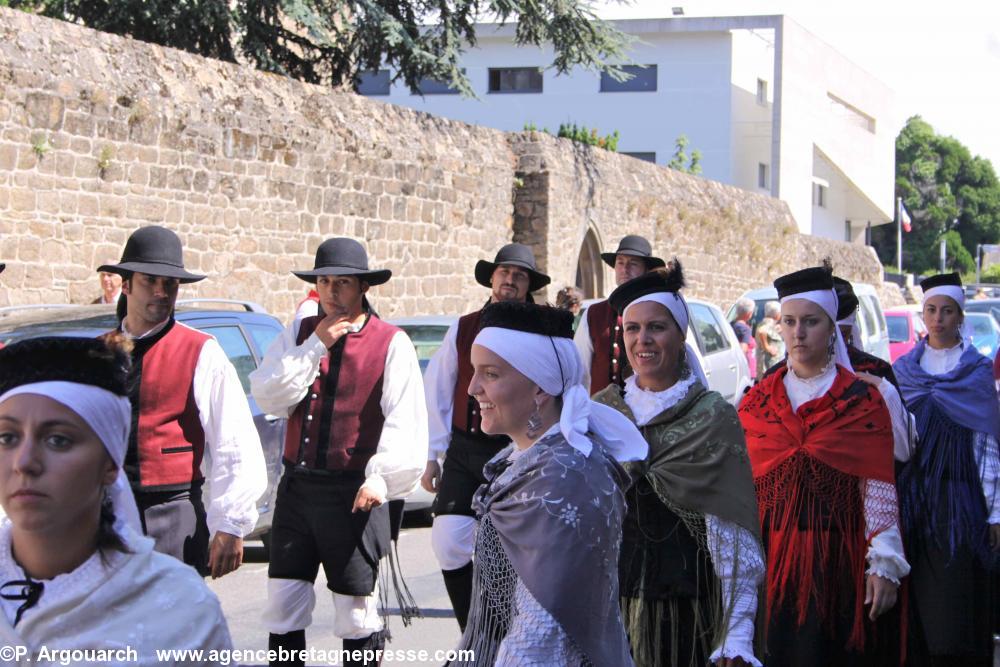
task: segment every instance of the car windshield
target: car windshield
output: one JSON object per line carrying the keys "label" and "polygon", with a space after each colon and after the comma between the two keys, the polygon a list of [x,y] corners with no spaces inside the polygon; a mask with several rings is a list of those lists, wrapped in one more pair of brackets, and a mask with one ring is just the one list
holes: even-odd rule
{"label": "car windshield", "polygon": [[977,314],[971,315],[966,315],[971,333],[974,337],[987,336],[992,335],[993,331],[990,316]]}
{"label": "car windshield", "polygon": [[909,329],[906,315],[886,315],[888,329],[889,341],[895,343],[909,341]]}
{"label": "car windshield", "polygon": [[442,325],[400,325],[400,327],[410,338],[416,351],[421,370],[425,370],[430,359],[440,347],[448,328]]}

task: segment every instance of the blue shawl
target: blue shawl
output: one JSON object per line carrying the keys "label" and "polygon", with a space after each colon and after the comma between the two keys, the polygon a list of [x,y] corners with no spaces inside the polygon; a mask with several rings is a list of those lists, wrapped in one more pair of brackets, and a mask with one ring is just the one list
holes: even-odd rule
{"label": "blue shawl", "polygon": [[931,375],[919,365],[927,344],[925,339],[893,365],[904,400],[916,418],[919,443],[914,456],[902,470],[898,480],[904,534],[918,546],[925,540],[934,542],[952,557],[959,549],[970,548],[985,564],[991,560],[988,544],[988,513],[977,458],[985,465],[986,457],[982,440],[976,438],[976,433],[985,433],[1000,441],[1000,411],[992,371],[992,363],[971,345],[966,346],[956,367],[942,375]]}

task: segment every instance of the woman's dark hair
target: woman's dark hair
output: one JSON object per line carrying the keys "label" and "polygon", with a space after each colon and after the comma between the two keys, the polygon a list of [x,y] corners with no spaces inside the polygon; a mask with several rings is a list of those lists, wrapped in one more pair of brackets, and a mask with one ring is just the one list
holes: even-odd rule
{"label": "woman's dark hair", "polygon": [[96,545],[101,557],[102,563],[108,565],[107,555],[109,551],[117,551],[123,553],[132,553],[114,528],[116,517],[109,497],[106,494],[101,503]]}

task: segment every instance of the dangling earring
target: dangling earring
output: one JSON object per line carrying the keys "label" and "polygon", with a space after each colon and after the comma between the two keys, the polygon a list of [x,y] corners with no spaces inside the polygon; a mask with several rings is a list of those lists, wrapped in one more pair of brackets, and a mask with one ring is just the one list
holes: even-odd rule
{"label": "dangling earring", "polygon": [[834,357],[836,349],[836,334],[834,334],[829,338],[828,348],[827,353],[828,351],[828,358],[831,359]]}
{"label": "dangling earring", "polygon": [[536,401],[534,410],[529,417],[527,424],[527,433],[528,437],[532,438],[536,437],[542,426],[542,417],[540,413],[540,407]]}

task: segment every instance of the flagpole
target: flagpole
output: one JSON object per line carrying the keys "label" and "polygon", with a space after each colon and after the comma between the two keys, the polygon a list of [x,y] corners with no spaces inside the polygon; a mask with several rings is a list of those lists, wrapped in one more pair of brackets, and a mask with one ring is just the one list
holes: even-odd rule
{"label": "flagpole", "polygon": [[896,206],[897,232],[897,269],[899,274],[902,274],[902,225],[901,202],[901,197],[897,197]]}

